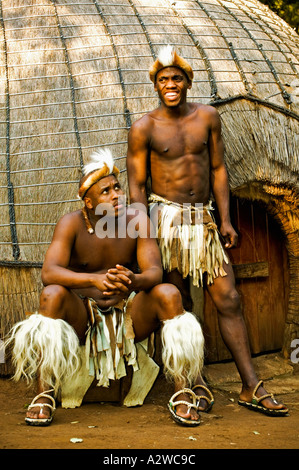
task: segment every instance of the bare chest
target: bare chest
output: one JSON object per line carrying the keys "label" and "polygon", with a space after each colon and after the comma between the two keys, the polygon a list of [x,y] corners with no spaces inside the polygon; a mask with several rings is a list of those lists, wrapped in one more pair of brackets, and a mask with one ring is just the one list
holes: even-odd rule
{"label": "bare chest", "polygon": [[71,260],[70,264],[73,269],[83,270],[86,272],[96,272],[113,267],[117,264],[121,264],[127,266],[131,265],[134,260],[134,255],[136,247],[136,240],[128,237],[121,238],[106,236],[102,233],[100,237],[95,233],[90,235],[87,230],[81,232],[77,237],[72,252]]}
{"label": "bare chest", "polygon": [[204,123],[197,119],[185,119],[185,120],[161,122],[154,126],[152,137],[151,147],[152,151],[161,157],[165,157],[167,160],[171,160],[181,156],[190,154],[195,155],[199,155],[205,152],[208,145],[209,131]]}

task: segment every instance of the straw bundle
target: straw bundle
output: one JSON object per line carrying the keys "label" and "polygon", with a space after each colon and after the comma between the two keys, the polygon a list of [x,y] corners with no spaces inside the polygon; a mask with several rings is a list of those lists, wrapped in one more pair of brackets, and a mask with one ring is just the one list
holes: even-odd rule
{"label": "straw bundle", "polygon": [[[128,129],[133,121],[157,106],[158,102],[148,75],[148,70],[162,44],[173,44],[194,68],[195,79],[189,98],[217,106],[221,114],[226,148],[226,159],[233,192],[246,187],[242,194],[246,198],[251,182],[260,182],[260,197],[266,197],[281,219],[287,218],[290,232],[290,213],[298,234],[299,44],[297,34],[282,20],[256,0],[215,0],[203,1],[139,0],[3,0],[0,5],[0,92],[0,179],[1,211],[0,266],[5,303],[3,315],[10,324],[23,317],[25,310],[31,308],[30,292],[34,292],[36,305],[40,286],[36,274],[42,262],[56,222],[61,215],[80,206],[76,198],[81,169],[91,151],[102,146],[110,146],[121,170],[121,181],[126,184],[126,145]],[[293,258],[298,261],[299,250],[294,238],[288,238]],[[265,189],[265,184],[274,188],[283,188],[284,193],[276,194]],[[292,192],[292,202],[284,203],[284,195]],[[298,299],[298,291],[289,297]],[[8,326],[1,326],[0,336]]]}

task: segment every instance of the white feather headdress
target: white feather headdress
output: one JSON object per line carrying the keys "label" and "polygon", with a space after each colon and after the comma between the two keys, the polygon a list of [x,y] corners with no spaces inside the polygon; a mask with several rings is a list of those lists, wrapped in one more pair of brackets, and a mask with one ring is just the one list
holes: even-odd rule
{"label": "white feather headdress", "polygon": [[157,73],[162,69],[166,67],[172,66],[177,67],[183,70],[186,74],[190,81],[192,82],[193,78],[193,72],[192,68],[188,62],[176,53],[174,47],[170,45],[166,45],[161,48],[159,52],[156,60],[150,69],[149,74],[151,81],[155,83],[155,78]]}
{"label": "white feather headdress", "polygon": [[174,58],[174,50],[173,46],[169,45],[165,46],[163,46],[160,50],[157,58],[161,64],[165,67],[170,66],[173,64]]}
{"label": "white feather headdress", "polygon": [[102,178],[108,176],[112,174],[119,175],[119,170],[114,164],[114,160],[110,150],[106,148],[100,149],[92,153],[90,157],[90,161],[83,167],[83,175],[87,177],[82,184],[79,189],[79,198],[83,199],[87,192],[90,187]]}
{"label": "white feather headdress", "polygon": [[106,165],[111,173],[113,172],[114,160],[111,151],[107,148],[103,148],[105,149],[100,149],[95,151],[90,155],[88,163],[84,165],[83,170],[83,175],[85,176],[94,171],[102,168]]}

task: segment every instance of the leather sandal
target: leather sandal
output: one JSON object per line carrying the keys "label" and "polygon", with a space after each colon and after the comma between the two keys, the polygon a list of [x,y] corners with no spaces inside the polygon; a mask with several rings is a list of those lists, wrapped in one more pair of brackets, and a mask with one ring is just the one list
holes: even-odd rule
{"label": "leather sandal", "polygon": [[[50,408],[51,413],[49,417],[47,418],[32,418],[26,417],[25,420],[26,424],[34,426],[48,426],[52,422],[55,409],[56,409],[55,405],[55,401],[53,397],[47,394],[54,391],[54,389],[50,390],[46,391],[39,394],[33,399],[31,403],[28,407],[28,411],[29,410],[35,407],[40,407],[40,414],[45,406],[46,407]],[[38,403],[37,400],[42,397],[49,399],[52,403],[52,405],[48,403]]]}
{"label": "leather sandal", "polygon": [[[176,412],[176,407],[179,405],[186,405],[188,408],[187,412],[189,413],[192,408],[197,411],[197,398],[194,392],[187,388],[185,388],[175,393],[174,393],[169,402],[168,405],[169,410],[174,421],[181,425],[190,427],[194,427],[200,425],[200,419],[196,420],[193,420],[179,416]],[[181,394],[186,394],[190,396],[192,400],[192,403],[182,400],[174,401],[176,397]]]}
{"label": "leather sandal", "polygon": [[[198,384],[199,385],[195,385],[192,389],[192,391],[194,391],[198,388],[200,388],[204,390],[208,395],[209,396],[202,395],[198,395],[196,394],[197,401],[198,411],[202,412],[206,412],[210,411],[214,403],[214,398],[211,392],[206,386]],[[199,405],[201,399],[205,399],[208,404],[207,408],[203,409],[201,409],[201,407]]]}

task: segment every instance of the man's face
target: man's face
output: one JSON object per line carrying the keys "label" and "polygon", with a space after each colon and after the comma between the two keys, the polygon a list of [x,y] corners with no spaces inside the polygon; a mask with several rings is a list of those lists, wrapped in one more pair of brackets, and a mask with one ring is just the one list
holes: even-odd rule
{"label": "man's face", "polygon": [[155,90],[158,92],[159,97],[164,104],[168,107],[174,107],[180,105],[186,101],[187,90],[191,88],[192,85],[185,74],[179,67],[167,67],[159,71],[156,76]]}
{"label": "man's face", "polygon": [[85,203],[88,209],[95,209],[100,203],[110,208],[108,214],[115,217],[121,216],[124,212],[125,208],[125,198],[124,193],[121,188],[120,184],[117,179],[114,175],[110,175],[101,179],[90,188],[87,193],[85,198]]}

